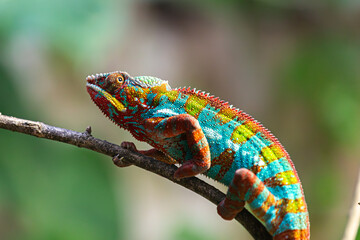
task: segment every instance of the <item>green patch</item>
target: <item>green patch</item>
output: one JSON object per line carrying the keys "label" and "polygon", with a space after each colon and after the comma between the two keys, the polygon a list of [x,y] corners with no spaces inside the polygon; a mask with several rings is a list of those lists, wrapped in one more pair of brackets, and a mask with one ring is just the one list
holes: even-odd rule
{"label": "green patch", "polygon": [[228,107],[224,107],[219,110],[220,111],[216,114],[216,118],[219,119],[219,120],[221,124],[225,124],[229,122],[235,118],[236,116],[236,111]]}
{"label": "green patch", "polygon": [[168,97],[169,101],[174,102],[177,100],[179,93],[178,91],[174,90],[170,91],[169,91],[164,94],[165,95]]}
{"label": "green patch", "polygon": [[247,126],[242,124],[235,128],[231,136],[231,140],[236,144],[239,144],[244,142],[252,136],[254,135],[254,131],[253,133]]}
{"label": "green patch", "polygon": [[208,100],[202,97],[194,95],[190,95],[187,100],[185,105],[185,109],[187,113],[197,118],[201,112],[206,106],[208,104]]}

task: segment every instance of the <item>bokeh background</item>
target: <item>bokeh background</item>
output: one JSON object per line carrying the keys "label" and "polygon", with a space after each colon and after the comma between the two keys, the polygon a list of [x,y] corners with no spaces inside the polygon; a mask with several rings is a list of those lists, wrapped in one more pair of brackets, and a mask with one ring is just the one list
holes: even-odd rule
{"label": "bokeh background", "polygon": [[[0,113],[43,122],[81,132],[91,124],[94,136],[117,143],[133,139],[129,133],[119,129],[104,117],[91,101],[85,90],[85,77],[90,74],[118,70],[128,71],[132,75],[150,75],[167,79],[173,87],[190,86],[210,92],[230,102],[259,120],[277,136],[290,153],[302,180],[310,213],[312,239],[340,239],[343,234],[354,192],[360,160],[360,2],[353,0],[309,1],[224,0],[192,1],[150,0],[129,1],[101,0],[0,0]],[[193,193],[157,176],[134,167],[124,169],[114,168],[110,159],[93,152],[59,143],[7,131],[0,129],[0,240],[55,240],[142,239],[179,240],[252,239],[239,223],[223,221],[216,213],[216,207]],[[148,148],[147,144],[137,143],[140,149]]]}

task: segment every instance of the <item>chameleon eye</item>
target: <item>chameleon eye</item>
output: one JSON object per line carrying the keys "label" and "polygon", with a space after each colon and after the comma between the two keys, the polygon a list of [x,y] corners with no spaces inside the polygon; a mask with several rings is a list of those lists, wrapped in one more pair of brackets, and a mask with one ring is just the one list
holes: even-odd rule
{"label": "chameleon eye", "polygon": [[124,76],[119,73],[115,73],[108,75],[105,80],[104,86],[103,86],[105,90],[112,94],[112,93],[123,85],[124,81]]}
{"label": "chameleon eye", "polygon": [[124,80],[124,77],[121,75],[116,78],[116,79],[119,84],[123,84]]}

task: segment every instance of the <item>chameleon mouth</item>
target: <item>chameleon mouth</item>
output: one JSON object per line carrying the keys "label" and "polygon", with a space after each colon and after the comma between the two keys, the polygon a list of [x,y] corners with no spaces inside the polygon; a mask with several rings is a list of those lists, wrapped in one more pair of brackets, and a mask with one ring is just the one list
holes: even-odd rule
{"label": "chameleon mouth", "polygon": [[114,97],[106,91],[97,85],[95,84],[96,76],[100,77],[102,75],[100,74],[95,74],[97,75],[93,75],[89,76],[86,78],[87,82],[86,84],[88,93],[89,93],[93,101],[96,103],[97,101],[96,99],[100,97],[103,97],[120,112],[125,112],[126,110],[125,106],[119,101]]}

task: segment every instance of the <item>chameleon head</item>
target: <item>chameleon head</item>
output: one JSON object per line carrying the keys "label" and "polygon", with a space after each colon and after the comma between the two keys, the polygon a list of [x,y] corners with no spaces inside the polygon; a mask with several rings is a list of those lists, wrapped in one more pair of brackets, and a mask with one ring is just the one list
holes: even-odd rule
{"label": "chameleon head", "polygon": [[146,107],[148,106],[141,106],[136,102],[137,98],[136,99],[137,92],[134,87],[134,78],[125,72],[117,71],[116,72],[104,73],[97,74],[89,76],[86,79],[87,83],[86,84],[87,91],[93,101],[105,115],[117,124],[123,127],[126,122],[130,121],[137,109]]}
{"label": "chameleon head", "polygon": [[135,115],[142,112],[140,111],[150,108],[147,104],[147,97],[150,92],[158,92],[167,91],[171,89],[167,82],[158,78],[147,76],[131,77],[128,73],[119,71],[97,74],[86,77],[87,83],[87,90],[95,104],[100,108],[105,115],[118,124],[128,121]]}
{"label": "chameleon head", "polygon": [[132,78],[125,72],[116,71],[116,72],[107,73],[103,73],[89,76],[86,78],[87,82],[87,90],[91,98],[97,106],[101,109],[103,113],[111,119],[116,122],[120,121],[122,115],[126,113],[127,107],[126,100],[126,94],[124,94],[124,90],[129,83]]}

